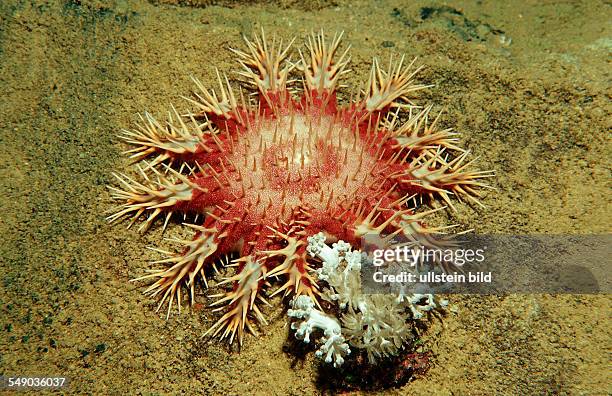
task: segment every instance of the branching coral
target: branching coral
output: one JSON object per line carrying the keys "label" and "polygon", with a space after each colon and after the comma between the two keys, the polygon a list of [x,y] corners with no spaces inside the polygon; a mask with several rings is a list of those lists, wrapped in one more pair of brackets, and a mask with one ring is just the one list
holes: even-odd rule
{"label": "branching coral", "polygon": [[[296,338],[309,342],[311,333],[316,329],[322,331],[321,347],[316,355],[326,355],[326,362],[333,362],[336,367],[344,363],[344,356],[350,352],[349,345],[366,351],[369,361],[373,363],[382,358],[397,355],[401,349],[413,339],[414,320],[422,319],[424,313],[438,307],[432,294],[414,294],[410,296],[401,295],[379,294],[368,295],[362,292],[361,277],[362,262],[367,262],[359,251],[352,251],[349,244],[339,240],[330,247],[325,244],[325,235],[320,233],[308,238],[309,243],[307,250],[310,255],[321,260],[321,268],[317,270],[318,279],[328,285],[321,293],[322,298],[336,304],[335,315],[340,318],[340,323],[335,317],[314,308],[314,302],[309,296],[300,296],[292,302],[292,309],[288,313],[289,317],[295,319],[291,327],[296,330]],[[438,303],[444,307],[448,302],[443,300]]]}
{"label": "branching coral", "polygon": [[292,324],[292,329],[296,330],[295,334],[297,339],[302,340],[306,343],[310,343],[310,337],[313,331],[320,331],[323,335],[319,341],[322,344],[316,355],[320,357],[324,356],[327,363],[332,363],[337,367],[343,364],[345,355],[350,354],[350,350],[344,338],[341,334],[341,326],[337,319],[314,308],[316,303],[308,296],[303,295],[295,298],[292,304],[292,309],[288,309],[288,316],[298,320]]}

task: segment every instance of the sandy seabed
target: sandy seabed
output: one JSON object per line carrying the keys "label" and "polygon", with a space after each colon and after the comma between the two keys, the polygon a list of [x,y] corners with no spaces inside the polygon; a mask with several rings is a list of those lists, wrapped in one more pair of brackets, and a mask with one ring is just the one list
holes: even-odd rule
{"label": "sandy seabed", "polygon": [[[529,1],[514,2],[354,1],[178,1],[0,1],[0,234],[0,375],[66,375],[71,381],[67,394],[318,394],[339,391],[310,353],[303,358],[288,353],[289,333],[280,299],[266,312],[271,322],[258,337],[248,336],[240,352],[200,337],[216,318],[209,310],[195,310],[167,320],[155,312],[155,302],[141,295],[142,287],[127,281],[143,272],[157,256],[144,247],[161,244],[160,227],[144,235],[105,223],[104,214],[112,205],[106,185],[112,184],[111,171],[129,166],[116,133],[136,121],[136,114],[145,110],[160,116],[192,89],[190,74],[211,86],[215,83],[214,67],[227,72],[238,70],[228,46],[240,47],[242,34],[250,35],[261,27],[278,36],[304,38],[311,30],[345,31],[345,43],[352,45],[352,72],[345,81],[349,86],[366,78],[373,55],[386,60],[390,54],[406,54],[426,66],[419,79],[436,85],[418,99],[447,109],[443,123],[462,132],[462,144],[479,157],[479,168],[498,172],[492,183],[498,190],[484,197],[485,211],[461,206],[455,220],[482,233],[602,234],[610,232],[610,99],[611,5],[602,1],[551,2]],[[612,393],[610,369],[610,294],[591,295],[451,296],[452,311],[433,321],[423,341],[433,357],[430,371],[401,387],[375,388],[374,392],[409,395],[604,395]],[[204,290],[197,299],[207,303]]]}

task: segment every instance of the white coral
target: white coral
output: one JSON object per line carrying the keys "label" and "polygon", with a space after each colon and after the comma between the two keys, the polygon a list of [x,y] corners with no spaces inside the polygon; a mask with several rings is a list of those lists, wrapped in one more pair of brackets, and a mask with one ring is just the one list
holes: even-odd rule
{"label": "white coral", "polygon": [[[325,244],[325,234],[319,233],[308,238],[308,253],[322,261],[321,267],[316,271],[319,279],[327,283],[328,287],[322,293],[323,298],[338,305],[338,319],[315,308],[315,304],[310,296],[298,296],[292,303],[292,308],[288,313],[289,317],[297,319],[292,325],[298,339],[308,343],[312,332],[317,329],[323,331],[322,344],[316,354],[338,368],[344,361],[344,356],[350,353],[349,344],[366,351],[370,362],[374,363],[379,358],[396,355],[413,337],[413,325],[408,319],[421,319],[424,312],[430,311],[438,307],[433,294],[406,294],[401,290],[399,296],[387,295],[367,295],[362,293],[361,282],[362,253],[358,251],[351,251],[351,245],[342,241],[335,242],[331,247]],[[438,305],[445,307],[447,302],[443,299]]]}
{"label": "white coral", "polygon": [[316,354],[319,357],[324,357],[326,363],[333,363],[334,367],[342,365],[344,361],[344,356],[350,354],[350,349],[341,333],[341,326],[337,319],[314,308],[315,304],[312,298],[308,296],[302,295],[292,301],[292,309],[288,309],[288,316],[299,320],[292,323],[291,327],[296,331],[296,338],[302,340],[306,343],[310,343],[310,334],[317,329],[322,331],[323,335],[321,339],[322,344]]}

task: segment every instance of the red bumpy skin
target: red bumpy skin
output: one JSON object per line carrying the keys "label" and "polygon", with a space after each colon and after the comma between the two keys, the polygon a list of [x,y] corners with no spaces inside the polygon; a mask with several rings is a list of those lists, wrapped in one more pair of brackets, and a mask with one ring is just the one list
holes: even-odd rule
{"label": "red bumpy skin", "polygon": [[[136,147],[128,151],[138,164],[141,182],[122,174],[116,175],[123,189],[111,187],[113,197],[124,202],[118,212],[108,218],[113,221],[128,215],[132,217],[130,225],[143,214],[149,215],[141,226],[146,230],[159,215],[165,216],[164,228],[173,213],[196,214],[195,224],[185,224],[196,231],[193,240],[185,242],[181,254],[160,251],[169,257],[157,262],[166,266],[139,279],[155,279],[145,293],[160,297],[160,307],[167,301],[169,314],[174,299],[181,307],[181,288],[187,286],[193,304],[196,278],[199,274],[205,284],[210,267],[232,255],[236,274],[222,282],[232,284],[232,290],[217,295],[218,300],[211,305],[225,312],[208,333],[242,341],[245,328],[253,331],[252,318],[266,322],[257,304],[266,303],[261,291],[275,279],[285,280],[274,293],[317,296],[317,285],[306,257],[307,236],[323,231],[331,241],[341,239],[358,248],[362,236],[368,233],[402,234],[419,243],[427,245],[433,243],[427,234],[444,228],[425,228],[421,218],[435,210],[415,212],[407,203],[442,201],[453,209],[451,197],[479,204],[479,187],[487,187],[480,181],[493,173],[469,171],[468,153],[457,146],[457,133],[438,127],[439,115],[430,121],[431,106],[419,109],[410,102],[413,93],[427,87],[415,83],[414,78],[419,69],[403,63],[404,58],[384,71],[375,59],[366,86],[357,92],[347,106],[339,107],[336,98],[339,78],[347,73],[348,51],[339,52],[340,34],[327,43],[322,33],[310,36],[297,64],[288,60],[291,45],[267,41],[263,33],[252,41],[246,40],[246,51],[233,50],[244,70],[239,73],[258,89],[258,100],[246,99],[241,90],[237,99],[227,78],[217,73],[220,87],[217,92],[208,90],[194,79],[198,89],[188,101],[198,108],[195,112],[181,116],[173,107],[168,121],[162,124],[146,112],[136,130],[123,131],[122,138]],[[288,80],[299,73],[301,78]]]}

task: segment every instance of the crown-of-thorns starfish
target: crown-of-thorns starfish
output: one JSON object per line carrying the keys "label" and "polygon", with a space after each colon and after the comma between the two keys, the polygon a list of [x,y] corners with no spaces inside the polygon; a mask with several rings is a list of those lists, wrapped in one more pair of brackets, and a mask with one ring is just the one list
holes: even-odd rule
{"label": "crown-of-thorns starfish", "polygon": [[[221,283],[232,284],[231,290],[217,295],[219,299],[211,305],[224,312],[207,333],[242,342],[245,329],[254,331],[252,319],[266,323],[258,305],[266,302],[262,290],[278,279],[285,279],[274,293],[317,296],[317,284],[306,255],[307,237],[323,231],[330,242],[340,239],[359,247],[361,237],[369,233],[401,234],[418,243],[429,244],[428,234],[448,227],[427,228],[421,220],[426,214],[450,206],[452,197],[480,204],[478,188],[486,186],[481,179],[492,176],[492,172],[469,171],[468,153],[457,146],[457,133],[438,127],[439,114],[431,123],[431,105],[420,110],[410,101],[423,86],[414,81],[419,68],[404,64],[404,57],[384,71],[375,59],[365,88],[356,88],[349,104],[340,108],[336,96],[340,78],[347,73],[349,47],[340,53],[341,33],[327,43],[323,33],[310,35],[297,63],[289,61],[290,45],[267,41],[264,34],[246,42],[246,50],[233,50],[243,70],[239,73],[258,90],[258,100],[235,94],[227,77],[218,74],[219,91],[208,90],[194,78],[197,90],[189,100],[198,110],[182,116],[173,107],[167,122],[159,122],[146,112],[135,130],[125,130],[120,136],[135,147],[127,152],[138,164],[141,182],[122,174],[116,175],[123,189],[110,187],[113,197],[124,202],[120,209],[108,218],[113,222],[129,214],[132,225],[143,213],[148,215],[141,228],[146,230],[161,214],[165,216],[164,229],[173,213],[196,214],[195,224],[186,224],[196,232],[192,241],[178,241],[184,245],[180,254],[158,250],[168,257],[156,263],[166,266],[138,279],[155,279],[145,293],[160,297],[160,307],[167,301],[169,313],[175,299],[180,311],[183,285],[187,287],[193,304],[197,275],[207,287],[206,275],[210,268],[234,254],[235,274]],[[425,212],[417,212],[407,204],[421,202],[425,196],[428,202],[443,201],[447,206]]]}

